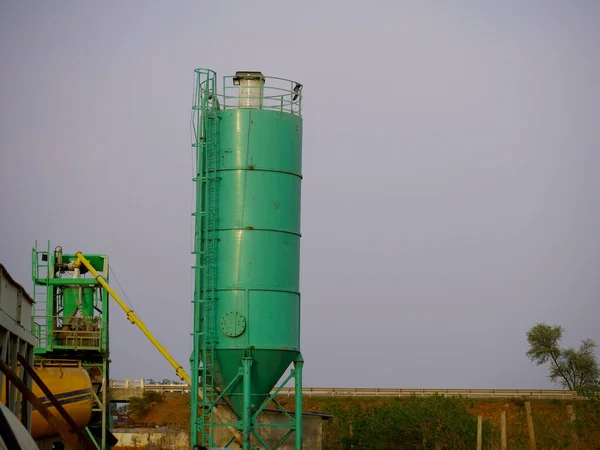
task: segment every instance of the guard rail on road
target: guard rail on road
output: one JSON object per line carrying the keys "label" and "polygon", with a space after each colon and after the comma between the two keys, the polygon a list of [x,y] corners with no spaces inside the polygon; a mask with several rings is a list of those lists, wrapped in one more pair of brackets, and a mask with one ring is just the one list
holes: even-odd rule
{"label": "guard rail on road", "polygon": [[[515,389],[421,389],[399,388],[333,388],[303,387],[303,396],[312,397],[404,397],[417,396],[421,397],[432,396],[436,394],[449,397],[480,398],[511,398],[522,397],[532,399],[582,399],[575,391],[561,390],[537,390]],[[111,380],[110,387],[115,390],[124,389],[134,391],[140,395],[145,392],[176,393],[184,394],[190,392],[190,387],[186,384],[166,384],[146,383],[144,379],[128,380]],[[294,396],[294,387],[283,387],[278,395],[285,396]]]}
{"label": "guard rail on road", "polygon": [[[413,396],[424,397],[436,395],[451,397],[480,398],[507,398],[524,397],[538,399],[576,399],[580,398],[575,391],[557,390],[489,389],[421,389],[399,388],[313,388],[307,387],[303,389],[303,396],[352,397],[409,397]],[[295,389],[291,388],[284,388],[280,391],[280,395],[293,395]]]}
{"label": "guard rail on road", "polygon": [[148,383],[143,379],[127,379],[123,380],[110,380],[110,389],[129,390],[136,390],[152,392],[175,393],[186,393],[190,391],[189,385],[185,384],[170,384]]}

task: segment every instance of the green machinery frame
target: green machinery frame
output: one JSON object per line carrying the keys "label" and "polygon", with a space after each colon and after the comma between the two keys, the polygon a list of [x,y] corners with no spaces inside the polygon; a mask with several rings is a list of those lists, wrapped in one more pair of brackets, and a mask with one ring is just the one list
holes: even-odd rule
{"label": "green machinery frame", "polygon": [[[291,84],[271,95],[265,93],[261,84],[259,94],[253,93],[247,98],[228,94],[226,80],[236,77],[223,77],[224,94],[218,94],[216,72],[206,69],[197,69],[192,119],[195,159],[195,232],[193,253],[195,257],[193,350],[190,360],[191,366],[192,393],[200,393],[191,397],[191,446],[193,450],[214,447],[218,444],[227,447],[235,441],[245,450],[251,449],[251,436],[267,450],[279,448],[294,432],[296,450],[302,449],[302,376],[303,360],[299,348],[299,294],[295,281],[288,282],[289,288],[273,288],[265,293],[285,296],[283,303],[290,299],[287,311],[291,311],[291,330],[285,335],[288,323],[275,324],[248,304],[252,289],[236,288],[246,298],[233,301],[237,304],[245,303],[246,313],[265,322],[249,326],[261,328],[265,326],[275,327],[292,344],[272,342],[275,358],[259,362],[253,357],[261,351],[250,343],[244,348],[237,347],[228,353],[222,341],[239,336],[246,327],[244,316],[235,312],[223,313],[222,307],[231,299],[232,289],[217,285],[230,266],[218,265],[219,247],[223,230],[232,230],[220,222],[220,192],[223,187],[224,154],[219,150],[222,134],[231,139],[244,135],[236,127],[245,119],[249,129],[262,126],[269,130],[256,138],[267,140],[273,146],[290,145],[289,154],[278,161],[279,169],[262,171],[273,185],[272,189],[283,188],[282,201],[289,209],[284,219],[273,219],[258,211],[262,219],[280,221],[278,226],[288,229],[263,229],[286,242],[276,248],[269,248],[274,261],[285,264],[286,258],[292,257],[287,280],[295,280],[299,247],[299,203],[301,124],[301,84],[274,77],[269,78]],[[280,387],[271,393],[270,385],[264,399],[265,386],[256,385],[263,380],[251,375],[259,370],[262,375],[280,377],[278,370],[286,368],[290,354],[294,367]],[[293,378],[295,387],[295,413],[289,414],[277,401],[277,393]],[[258,423],[258,417],[270,403],[276,405],[290,422],[279,424]],[[271,448],[257,431],[257,427],[287,427],[287,432]],[[215,433],[217,426],[237,430],[226,443],[216,442]],[[228,408],[234,421],[224,421],[222,413],[215,417],[217,406]],[[228,130],[224,132],[220,123],[226,110],[232,110],[236,117],[227,116]],[[258,98],[260,105],[252,121],[248,110]],[[292,248],[290,256],[280,256],[278,248]],[[237,211],[248,207],[241,198]],[[251,164],[243,168],[259,173]],[[228,201],[226,208],[231,210],[234,200]],[[270,362],[279,367],[269,372]],[[250,225],[239,232],[254,230]],[[227,167],[230,174],[239,170]],[[268,154],[263,162],[270,165]],[[229,375],[222,375],[225,365]],[[279,354],[277,349],[291,350]],[[255,154],[260,159],[266,155]],[[264,235],[254,234],[262,239]]]}
{"label": "green machinery frame", "polygon": [[[35,302],[32,330],[37,339],[37,345],[34,349],[35,365],[56,366],[82,365],[90,375],[93,387],[92,394],[94,402],[92,417],[86,431],[99,450],[108,449],[108,434],[113,428],[111,408],[108,396],[109,364],[109,296],[107,291],[100,286],[97,278],[84,276],[86,268],[74,268],[73,264],[77,259],[77,255],[64,253],[60,247],[51,249],[49,240],[46,249],[38,249],[37,240],[32,252],[33,298]],[[94,269],[101,273],[105,280],[109,279],[109,264],[107,255],[94,254],[86,256]],[[76,270],[83,275],[75,278],[63,275]]]}

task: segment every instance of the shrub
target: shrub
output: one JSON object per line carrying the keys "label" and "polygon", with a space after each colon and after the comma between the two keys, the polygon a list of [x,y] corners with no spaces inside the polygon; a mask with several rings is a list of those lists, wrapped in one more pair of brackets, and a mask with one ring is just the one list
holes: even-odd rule
{"label": "shrub", "polygon": [[[339,404],[332,413],[337,417],[325,428],[324,449],[399,449],[433,449],[438,450],[475,448],[477,439],[477,419],[469,413],[466,400],[459,398],[446,398],[438,395],[430,397],[412,397],[408,399],[391,399],[375,404],[355,399],[344,407]],[[484,448],[489,448],[490,436],[496,432],[490,422],[485,420],[483,424],[483,436]]]}
{"label": "shrub", "polygon": [[153,404],[162,402],[162,396],[160,393],[152,392],[145,392],[142,397],[134,397],[130,398],[129,404],[128,411],[132,418],[137,421],[141,420],[150,410]]}

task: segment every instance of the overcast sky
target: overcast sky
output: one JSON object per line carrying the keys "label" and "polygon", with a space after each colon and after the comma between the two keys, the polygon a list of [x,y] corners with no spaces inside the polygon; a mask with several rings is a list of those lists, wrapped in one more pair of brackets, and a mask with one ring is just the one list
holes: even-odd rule
{"label": "overcast sky", "polygon": [[[306,386],[485,388],[553,388],[544,369],[526,359],[526,331],[538,321],[565,326],[565,345],[577,345],[584,337],[600,341],[600,176],[600,51],[600,3],[591,1],[304,2],[116,2],[46,1],[1,2],[0,15],[0,261],[18,281],[31,290],[30,251],[36,239],[75,252],[106,253],[127,296],[148,327],[189,371],[192,285],[192,151],[189,127],[195,67],[212,68],[221,76],[240,70],[259,70],[268,75],[296,79],[304,85],[304,140],[302,216],[302,342]],[[176,378],[173,370],[112,302],[112,378]]]}

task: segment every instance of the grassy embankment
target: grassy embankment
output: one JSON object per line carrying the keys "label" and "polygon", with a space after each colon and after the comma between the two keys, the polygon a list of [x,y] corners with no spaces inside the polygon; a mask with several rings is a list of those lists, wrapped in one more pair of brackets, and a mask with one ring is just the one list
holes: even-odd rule
{"label": "grassy embankment", "polygon": [[[500,449],[500,419],[502,410],[506,412],[508,449],[528,449],[529,439],[524,399],[482,400],[437,397],[421,398],[382,398],[314,397],[304,399],[304,410],[335,415],[334,419],[324,422],[323,429],[324,450],[353,449],[415,449],[419,448],[444,449],[472,449],[476,448],[477,416],[483,416],[483,448]],[[600,406],[588,401],[532,400],[531,404],[537,449],[600,449]],[[150,395],[131,404],[132,417],[138,425],[164,425],[185,430],[189,430],[189,395],[169,396]],[[284,397],[279,400],[285,408],[294,409],[294,397]]]}

